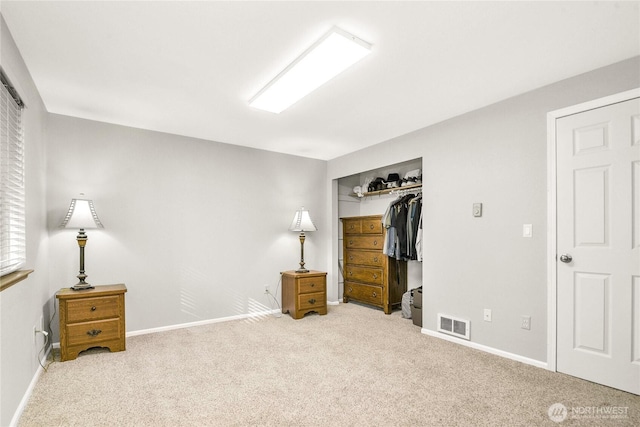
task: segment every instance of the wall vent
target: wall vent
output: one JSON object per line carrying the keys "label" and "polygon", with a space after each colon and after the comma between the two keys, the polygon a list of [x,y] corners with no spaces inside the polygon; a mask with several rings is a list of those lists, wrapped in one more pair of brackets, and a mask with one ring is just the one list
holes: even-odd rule
{"label": "wall vent", "polygon": [[438,313],[437,318],[438,316],[437,330],[444,333],[468,340],[470,339],[470,322],[466,320],[455,318],[451,316]]}

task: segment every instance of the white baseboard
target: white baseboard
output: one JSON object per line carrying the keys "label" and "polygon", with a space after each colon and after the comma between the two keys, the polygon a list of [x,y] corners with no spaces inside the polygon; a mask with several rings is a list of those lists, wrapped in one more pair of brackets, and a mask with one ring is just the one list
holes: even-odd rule
{"label": "white baseboard", "polygon": [[[27,404],[38,381],[41,375],[44,371],[42,365],[39,365],[37,370],[33,377],[14,414],[10,422],[9,426],[12,427],[17,426],[20,418]],[[45,354],[45,360],[47,360],[52,348],[53,347],[49,347],[49,350]]]}
{"label": "white baseboard", "polygon": [[327,305],[332,305],[336,306],[340,304],[340,301],[327,301]]}
{"label": "white baseboard", "polygon": [[167,331],[192,327],[237,320],[262,317],[278,314],[282,314],[280,309],[273,309],[275,310],[270,310],[252,313],[238,315],[220,318],[178,324],[160,327],[141,330],[127,332],[125,336],[129,337]]}
{"label": "white baseboard", "polygon": [[544,369],[548,369],[547,363],[512,353],[469,341],[464,340],[427,329],[422,328],[421,333],[437,338],[445,340],[472,348],[509,359]]}

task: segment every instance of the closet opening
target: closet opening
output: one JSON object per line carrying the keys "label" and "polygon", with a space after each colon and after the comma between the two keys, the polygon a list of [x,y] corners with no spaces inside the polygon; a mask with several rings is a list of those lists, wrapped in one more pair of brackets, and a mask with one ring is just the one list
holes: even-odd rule
{"label": "closet opening", "polygon": [[[344,303],[355,303],[388,313],[403,310],[403,317],[407,317],[407,303],[401,303],[405,292],[422,287],[422,271],[421,252],[417,253],[418,223],[422,209],[422,157],[343,177],[337,179],[338,249],[338,299]],[[422,312],[418,309],[414,324],[422,326]],[[394,206],[400,217],[394,216],[392,228],[390,222]],[[400,226],[398,231],[394,226]]]}

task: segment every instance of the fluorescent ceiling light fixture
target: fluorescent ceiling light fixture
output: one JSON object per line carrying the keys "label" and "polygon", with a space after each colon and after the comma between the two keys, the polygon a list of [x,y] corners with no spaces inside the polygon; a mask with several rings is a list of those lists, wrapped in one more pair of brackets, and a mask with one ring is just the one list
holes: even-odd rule
{"label": "fluorescent ceiling light fixture", "polygon": [[279,113],[287,108],[370,53],[371,45],[334,26],[330,31],[308,49],[249,101],[249,105],[256,108],[275,113]]}

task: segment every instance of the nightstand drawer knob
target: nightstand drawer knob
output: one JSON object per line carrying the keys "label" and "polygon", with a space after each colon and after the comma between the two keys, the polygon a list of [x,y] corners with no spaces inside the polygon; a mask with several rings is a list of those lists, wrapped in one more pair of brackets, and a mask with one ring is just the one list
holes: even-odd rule
{"label": "nightstand drawer knob", "polygon": [[377,277],[377,274],[374,273],[373,275],[373,279],[377,279],[378,275]]}
{"label": "nightstand drawer knob", "polygon": [[312,299],[309,300],[310,305],[311,304],[315,304],[316,300],[312,298]]}
{"label": "nightstand drawer knob", "polygon": [[95,311],[96,310],[96,306],[92,306],[91,309],[91,311]]}
{"label": "nightstand drawer knob", "polygon": [[103,331],[98,329],[94,329],[92,330],[87,331],[87,335],[94,337],[98,335]]}
{"label": "nightstand drawer knob", "polygon": [[375,293],[374,291],[372,294],[373,297],[376,297],[377,295],[376,291]]}
{"label": "nightstand drawer knob", "polygon": [[311,283],[310,286],[313,287],[316,285],[313,283]]}

